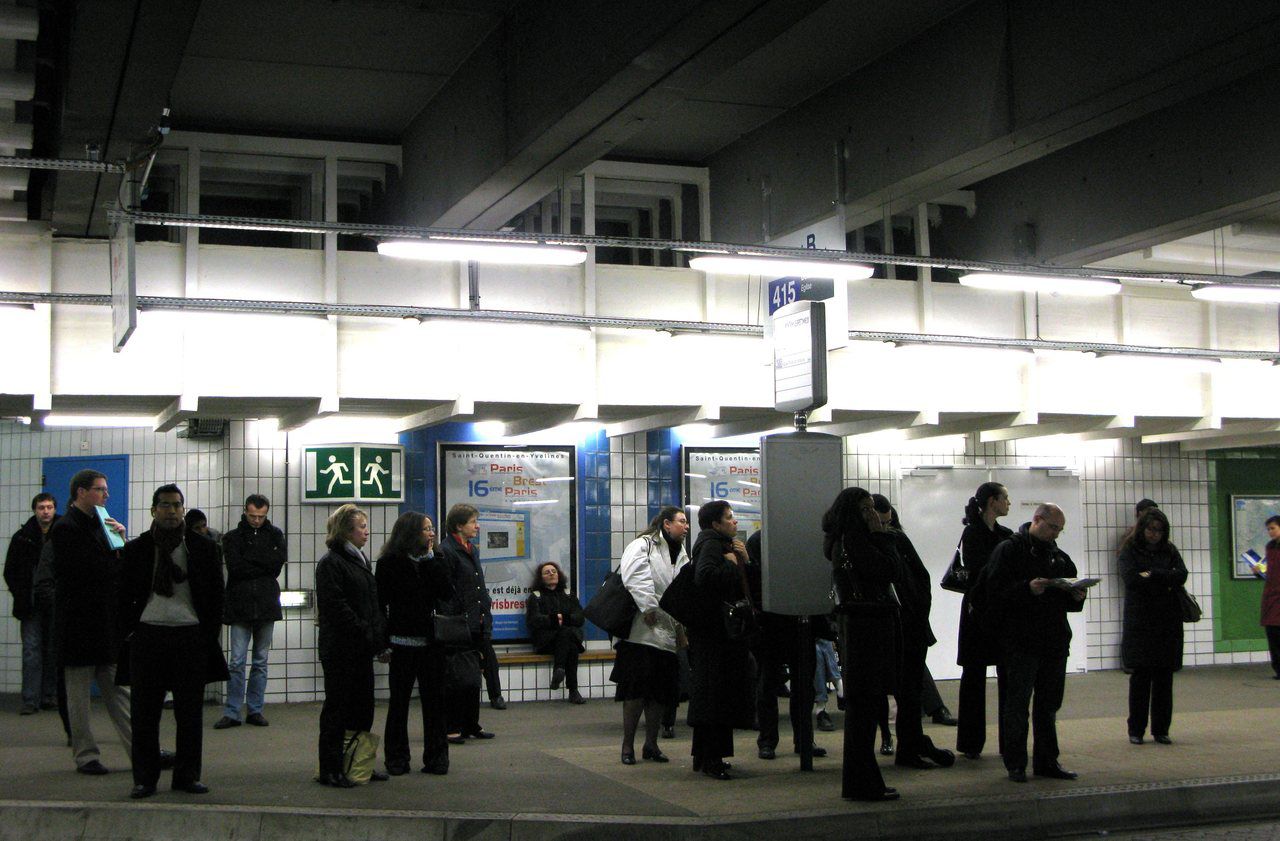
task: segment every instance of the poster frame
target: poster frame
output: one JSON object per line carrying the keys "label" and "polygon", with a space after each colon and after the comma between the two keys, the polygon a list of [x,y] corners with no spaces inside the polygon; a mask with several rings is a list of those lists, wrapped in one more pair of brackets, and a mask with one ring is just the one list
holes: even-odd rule
{"label": "poster frame", "polygon": [[[1231,494],[1230,499],[1231,527],[1231,543],[1232,547],[1231,566],[1232,580],[1240,580],[1255,581],[1260,580],[1241,558],[1242,554],[1251,547],[1241,540],[1239,517],[1241,513],[1237,506],[1237,500],[1262,502],[1273,514],[1280,514],[1280,494]],[[1266,534],[1265,518],[1263,522],[1247,524],[1250,530]]]}
{"label": "poster frame", "polygon": [[[703,502],[691,500],[690,456],[694,454],[755,454],[757,459],[761,458],[759,447],[741,446],[714,446],[682,445],[680,461],[681,465],[681,497],[682,505],[690,521],[690,530],[688,540],[692,541],[696,536],[698,529],[696,513]],[[750,535],[749,531],[740,531],[743,541]],[[763,507],[757,504],[759,511],[758,518],[763,518]]]}

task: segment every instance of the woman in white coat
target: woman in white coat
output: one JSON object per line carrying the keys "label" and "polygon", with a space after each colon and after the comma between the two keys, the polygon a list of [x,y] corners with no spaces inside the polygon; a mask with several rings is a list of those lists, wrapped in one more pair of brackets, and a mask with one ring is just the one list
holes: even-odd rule
{"label": "woman in white coat", "polygon": [[690,561],[683,543],[690,526],[686,515],[679,507],[667,506],[662,509],[649,525],[624,551],[619,572],[638,609],[628,638],[617,642],[615,663],[610,678],[617,686],[615,700],[623,703],[624,725],[621,760],[626,765],[635,765],[634,738],[643,711],[646,727],[642,758],[667,763],[668,759],[660,750],[657,742],[664,707],[676,701],[678,693],[677,622],[659,607],[659,600],[679,569]]}

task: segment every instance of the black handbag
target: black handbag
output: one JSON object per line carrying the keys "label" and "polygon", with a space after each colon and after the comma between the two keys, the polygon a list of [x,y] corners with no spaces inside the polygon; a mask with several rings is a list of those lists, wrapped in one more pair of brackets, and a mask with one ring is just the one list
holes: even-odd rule
{"label": "black handbag", "polygon": [[899,609],[901,605],[892,582],[871,582],[863,580],[850,562],[841,539],[833,543],[833,582],[832,593],[836,612],[849,613],[870,609]]}
{"label": "black handbag", "polygon": [[472,640],[467,615],[453,615],[443,614],[433,611],[432,616],[435,641],[442,644],[457,646],[470,644]]}
{"label": "black handbag", "polygon": [[625,587],[621,575],[617,570],[608,574],[595,594],[584,608],[583,613],[588,620],[615,638],[627,639],[638,609],[633,597]]}
{"label": "black handbag", "polygon": [[694,579],[694,563],[687,563],[677,573],[660,598],[658,606],[685,627],[699,628],[706,626],[706,620],[701,611],[703,604]]}
{"label": "black handbag", "polygon": [[736,641],[749,640],[758,632],[759,628],[756,614],[750,602],[745,598],[731,603],[725,601],[721,606],[721,616],[727,638]]}
{"label": "black handbag", "polygon": [[448,687],[452,690],[464,690],[479,691],[481,684],[481,676],[480,657],[479,653],[473,650],[457,650],[447,655],[446,662],[446,679]]}
{"label": "black handbag", "polygon": [[952,559],[940,582],[941,589],[962,594],[967,592],[971,584],[970,570],[963,564],[962,541],[957,546]]}
{"label": "black handbag", "polygon": [[1181,612],[1181,618],[1184,623],[1191,623],[1198,622],[1202,617],[1202,610],[1194,596],[1187,591],[1184,586],[1179,586],[1176,591]]}

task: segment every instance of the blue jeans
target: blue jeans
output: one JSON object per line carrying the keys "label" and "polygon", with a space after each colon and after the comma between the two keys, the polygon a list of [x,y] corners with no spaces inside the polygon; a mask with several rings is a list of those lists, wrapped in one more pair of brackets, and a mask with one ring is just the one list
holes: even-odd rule
{"label": "blue jeans", "polygon": [[[268,653],[271,648],[274,622],[268,621],[256,625],[242,624],[229,625],[230,650],[226,705],[224,711],[226,717],[240,721],[241,706],[247,706],[248,714],[262,714],[267,678]],[[252,656],[246,696],[245,669],[250,640],[252,640]]]}
{"label": "blue jeans", "polygon": [[829,681],[841,680],[841,672],[834,648],[834,644],[828,640],[818,639],[816,643],[816,665],[814,682],[815,698],[815,704],[825,704],[829,696],[827,685]]}
{"label": "blue jeans", "polygon": [[38,706],[57,702],[57,674],[51,618],[51,611],[37,609],[34,615],[20,622],[22,645],[22,680],[21,697],[23,705]]}

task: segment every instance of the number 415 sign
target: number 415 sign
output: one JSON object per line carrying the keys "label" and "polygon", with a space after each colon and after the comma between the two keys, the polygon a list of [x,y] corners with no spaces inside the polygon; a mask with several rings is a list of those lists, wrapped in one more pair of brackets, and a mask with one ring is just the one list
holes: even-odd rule
{"label": "number 415 sign", "polygon": [[784,277],[770,281],[768,287],[769,315],[773,315],[776,310],[800,300],[825,301],[834,296],[834,283],[833,279],[789,277]]}

